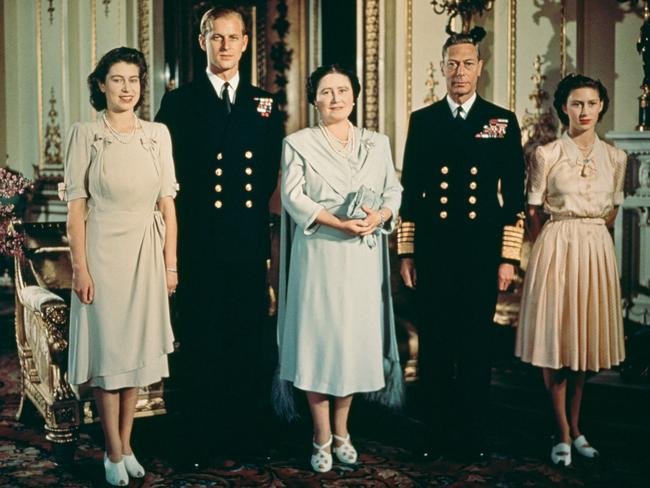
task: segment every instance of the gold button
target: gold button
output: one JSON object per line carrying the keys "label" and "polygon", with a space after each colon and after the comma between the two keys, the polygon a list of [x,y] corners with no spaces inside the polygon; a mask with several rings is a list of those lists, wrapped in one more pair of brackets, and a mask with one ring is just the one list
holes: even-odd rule
{"label": "gold button", "polygon": [[253,153],[249,150],[245,152],[244,155],[246,159],[251,159],[253,157]]}
{"label": "gold button", "polygon": [[215,170],[215,174],[216,176],[220,176],[224,173],[223,172],[222,168],[216,168]]}
{"label": "gold button", "polygon": [[470,204],[475,204],[477,200],[475,196],[470,196],[469,199],[468,198]]}
{"label": "gold button", "polygon": [[448,197],[444,196],[443,195],[440,199],[440,203],[443,204],[447,204],[448,200]]}
{"label": "gold button", "polygon": [[246,200],[245,205],[247,208],[251,208],[253,206],[253,202],[250,200]]}
{"label": "gold button", "polygon": [[473,175],[475,175],[479,172],[478,171],[477,167],[473,167],[470,169],[470,173]]}
{"label": "gold button", "polygon": [[475,219],[477,215],[476,212],[472,211],[468,213],[468,215],[470,219]]}
{"label": "gold button", "polygon": [[441,173],[444,174],[448,174],[449,170],[450,169],[446,166],[442,166],[444,167],[441,167]]}
{"label": "gold button", "polygon": [[218,192],[222,192],[222,185],[218,184],[215,187],[215,191]]}
{"label": "gold button", "polygon": [[471,183],[470,181],[469,188],[473,190],[477,188],[477,183],[473,181]]}
{"label": "gold button", "polygon": [[223,204],[222,205],[222,201],[218,200],[216,200],[214,204],[215,207],[219,209],[220,208],[221,208]]}
{"label": "gold button", "polygon": [[440,187],[443,189],[447,189],[449,185],[448,184],[446,181],[444,181],[440,183]]}
{"label": "gold button", "polygon": [[244,188],[248,192],[252,191],[253,187],[252,184],[248,183],[247,183]]}
{"label": "gold button", "polygon": [[421,196],[423,199],[426,198],[426,192],[422,192]]}
{"label": "gold button", "polygon": [[217,160],[222,160],[223,158],[223,154],[220,152],[219,152],[216,157]]}
{"label": "gold button", "polygon": [[245,173],[245,174],[250,176],[253,172],[252,168],[248,167],[246,167],[244,171]]}
{"label": "gold button", "polygon": [[446,219],[448,215],[449,214],[445,211],[441,211],[440,214],[439,213],[441,219]]}

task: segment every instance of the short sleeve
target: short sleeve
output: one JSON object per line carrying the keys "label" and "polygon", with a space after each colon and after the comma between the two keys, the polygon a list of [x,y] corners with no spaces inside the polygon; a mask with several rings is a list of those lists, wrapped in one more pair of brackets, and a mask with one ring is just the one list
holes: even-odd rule
{"label": "short sleeve", "polygon": [[68,201],[89,197],[88,186],[88,179],[87,175],[90,164],[90,153],[91,142],[87,125],[80,123],[76,123],[70,129],[67,138],[64,166],[64,184],[59,186],[63,200]]}
{"label": "short sleeve", "polygon": [[527,199],[529,205],[542,205],[546,193],[548,170],[547,158],[545,152],[544,147],[541,146],[536,149],[534,157],[531,163],[528,178],[529,178],[528,185],[529,186]]}
{"label": "short sleeve", "polygon": [[614,164],[614,192],[613,201],[614,205],[621,205],[624,200],[624,186],[627,163],[627,154],[622,150],[618,149],[616,152]]}
{"label": "short sleeve", "polygon": [[175,198],[179,190],[179,186],[176,180],[170,133],[166,126],[162,124],[157,124],[160,132],[159,142],[160,152],[159,154],[161,170],[161,187],[158,198],[170,197]]}

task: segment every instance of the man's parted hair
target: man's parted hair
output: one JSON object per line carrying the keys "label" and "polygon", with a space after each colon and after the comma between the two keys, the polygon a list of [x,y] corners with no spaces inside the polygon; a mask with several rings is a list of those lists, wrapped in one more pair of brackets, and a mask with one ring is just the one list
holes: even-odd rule
{"label": "man's parted hair", "polygon": [[242,8],[234,6],[218,6],[212,8],[205,12],[201,19],[200,26],[200,32],[204,36],[212,30],[212,22],[216,19],[232,15],[240,16],[243,27],[243,35],[249,35],[248,21],[248,17]]}
{"label": "man's parted hair", "polygon": [[442,48],[442,56],[444,61],[449,47],[459,44],[471,44],[476,47],[478,59],[481,59],[479,44],[486,34],[485,30],[478,26],[475,26],[470,32],[464,33],[451,33]]}

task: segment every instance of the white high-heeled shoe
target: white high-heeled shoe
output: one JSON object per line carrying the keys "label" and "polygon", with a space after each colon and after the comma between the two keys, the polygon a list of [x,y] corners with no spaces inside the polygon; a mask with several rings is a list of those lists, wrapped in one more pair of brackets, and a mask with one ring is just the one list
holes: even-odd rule
{"label": "white high-heeled shoe", "polygon": [[316,444],[315,439],[312,443],[313,447],[318,451],[311,455],[311,466],[313,470],[320,473],[324,473],[330,471],[332,467],[333,461],[331,452],[324,451],[326,448],[331,446],[333,439],[330,434],[329,440],[325,443],[321,445]]}
{"label": "white high-heeled shoe", "polygon": [[144,467],[140,464],[133,453],[129,455],[123,453],[123,459],[126,470],[129,476],[135,478],[143,478],[145,475],[145,471]]}
{"label": "white high-heeled shoe", "polygon": [[356,450],[352,444],[350,440],[350,433],[345,437],[339,436],[333,433],[333,438],[342,443],[344,443],[337,447],[333,447],[333,451],[337,458],[341,463],[348,464],[352,464],[356,463],[358,458],[358,454]]}
{"label": "white high-heeled shoe", "polygon": [[599,457],[600,454],[599,451],[592,447],[586,439],[584,435],[581,435],[573,441],[573,445],[578,453],[585,457],[590,458],[594,458]]}
{"label": "white high-heeled shoe", "polygon": [[553,446],[551,453],[551,459],[554,465],[562,465],[566,467],[570,466],[571,462],[571,447],[568,443],[560,442]]}
{"label": "white high-heeled shoe", "polygon": [[125,467],[124,458],[117,463],[113,463],[108,457],[107,453],[105,451],[104,456],[105,479],[109,485],[116,486],[127,486],[129,482],[129,478]]}

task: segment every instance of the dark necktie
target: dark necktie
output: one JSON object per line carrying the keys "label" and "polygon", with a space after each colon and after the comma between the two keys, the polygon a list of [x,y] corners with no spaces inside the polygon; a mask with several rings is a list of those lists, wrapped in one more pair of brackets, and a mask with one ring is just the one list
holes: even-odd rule
{"label": "dark necktie", "polygon": [[227,114],[230,114],[232,109],[232,104],[230,98],[229,92],[228,88],[231,87],[227,81],[223,86],[222,93],[222,98],[224,102]]}
{"label": "dark necktie", "polygon": [[463,116],[462,115],[464,111],[465,110],[461,107],[463,106],[459,106],[456,113],[455,120],[458,123],[463,123],[465,120]]}

